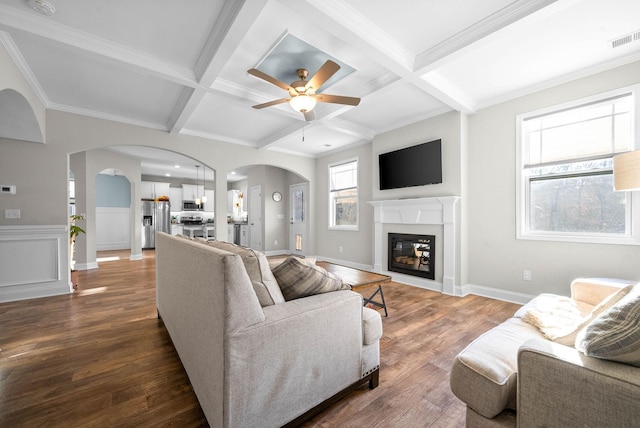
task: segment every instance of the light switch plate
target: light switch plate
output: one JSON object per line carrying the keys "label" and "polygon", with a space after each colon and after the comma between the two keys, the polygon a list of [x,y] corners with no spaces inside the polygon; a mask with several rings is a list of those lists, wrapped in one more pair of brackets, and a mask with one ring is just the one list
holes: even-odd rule
{"label": "light switch plate", "polygon": [[5,219],[20,219],[20,209],[5,209]]}

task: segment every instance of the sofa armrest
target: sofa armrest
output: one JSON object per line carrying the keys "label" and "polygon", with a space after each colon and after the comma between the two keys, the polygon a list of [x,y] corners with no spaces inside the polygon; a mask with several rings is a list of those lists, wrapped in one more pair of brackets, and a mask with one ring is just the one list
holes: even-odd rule
{"label": "sofa armrest", "polygon": [[225,387],[227,397],[234,398],[227,401],[228,426],[281,426],[294,419],[361,378],[363,337],[362,326],[362,296],[349,290],[345,290],[306,297],[263,308],[265,320],[231,334],[226,339],[228,346]]}
{"label": "sofa armrest", "polygon": [[637,282],[627,280],[607,278],[578,278],[571,282],[571,295],[574,300],[584,302],[593,306],[597,305],[610,295],[629,284],[634,284]]}
{"label": "sofa armrest", "polygon": [[576,349],[541,339],[533,339],[526,342],[520,349],[518,355],[518,401],[517,410],[518,426],[606,426],[625,427],[640,426],[640,368],[624,364],[587,357]]}

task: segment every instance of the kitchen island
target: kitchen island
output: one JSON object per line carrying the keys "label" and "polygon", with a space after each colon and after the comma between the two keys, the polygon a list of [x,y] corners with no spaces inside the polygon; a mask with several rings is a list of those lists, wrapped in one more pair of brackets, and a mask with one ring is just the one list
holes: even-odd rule
{"label": "kitchen island", "polygon": [[203,237],[206,239],[215,239],[215,228],[214,223],[204,223],[200,224],[183,224],[183,234],[192,238],[195,237]]}

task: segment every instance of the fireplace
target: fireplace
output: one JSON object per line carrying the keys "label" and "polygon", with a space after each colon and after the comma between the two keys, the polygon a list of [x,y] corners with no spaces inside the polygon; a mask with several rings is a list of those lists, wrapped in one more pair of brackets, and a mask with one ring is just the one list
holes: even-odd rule
{"label": "fireplace", "polygon": [[408,234],[388,233],[388,270],[395,272],[422,277],[433,280],[435,279],[435,236],[431,235],[420,235]]}

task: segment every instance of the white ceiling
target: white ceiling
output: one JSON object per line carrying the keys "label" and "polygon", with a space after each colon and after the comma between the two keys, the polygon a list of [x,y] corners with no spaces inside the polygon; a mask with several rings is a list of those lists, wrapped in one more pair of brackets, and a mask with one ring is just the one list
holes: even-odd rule
{"label": "white ceiling", "polygon": [[[612,49],[610,41],[640,30],[640,0],[469,0],[399,0],[394,2],[365,0],[247,0],[243,1],[195,0],[180,2],[165,0],[50,0],[57,10],[53,16],[40,15],[29,7],[27,0],[0,0],[0,39],[47,109],[60,110],[269,150],[278,150],[314,157],[372,140],[377,134],[452,110],[473,114],[478,109],[555,84],[640,59],[640,39]],[[359,107],[320,103],[316,108],[317,121],[308,122],[286,104],[255,111],[251,106],[287,96],[285,91],[247,73],[248,69],[258,66],[286,34],[290,34],[356,70],[321,89],[323,93],[362,97]],[[303,57],[281,61],[288,68]],[[279,70],[282,75],[296,70]]]}

